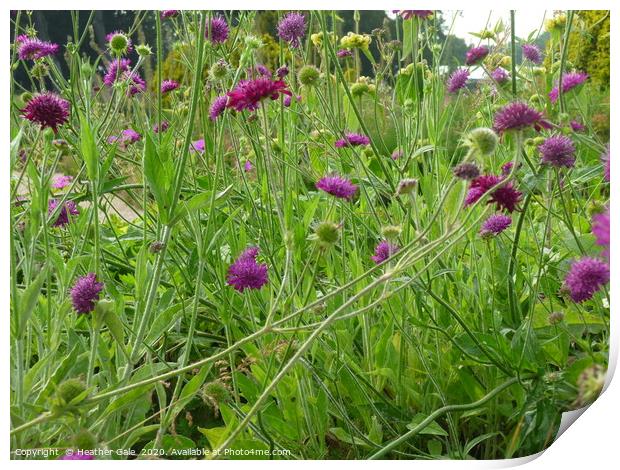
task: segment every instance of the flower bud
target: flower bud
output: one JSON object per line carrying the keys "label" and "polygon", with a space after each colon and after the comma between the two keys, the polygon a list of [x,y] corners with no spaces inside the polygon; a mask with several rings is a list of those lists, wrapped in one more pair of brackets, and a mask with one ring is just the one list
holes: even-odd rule
{"label": "flower bud", "polygon": [[307,86],[312,87],[317,85],[320,79],[320,74],[319,70],[315,67],[311,65],[306,65],[300,69],[298,75],[298,79],[301,84]]}
{"label": "flower bud", "polygon": [[412,194],[417,187],[418,181],[412,178],[407,178],[401,180],[398,185],[396,194],[399,195]]}
{"label": "flower bud", "polygon": [[486,128],[478,128],[471,131],[467,136],[465,140],[465,144],[481,156],[490,156],[496,149],[499,139],[496,133],[492,129]]}

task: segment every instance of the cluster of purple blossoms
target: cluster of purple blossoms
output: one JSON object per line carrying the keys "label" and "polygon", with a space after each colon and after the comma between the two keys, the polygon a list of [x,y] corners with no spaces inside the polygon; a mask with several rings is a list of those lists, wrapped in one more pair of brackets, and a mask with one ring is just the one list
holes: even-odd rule
{"label": "cluster of purple blossoms", "polygon": [[[74,216],[79,215],[79,210],[77,206],[74,201],[68,200],[70,201],[66,201],[59,211],[56,220],[51,224],[55,227],[63,227],[67,225],[70,221],[69,216]],[[50,199],[48,202],[48,215],[52,215],[59,205],[59,201],[55,199]]]}
{"label": "cluster of purple blossoms", "polygon": [[70,105],[68,101],[51,92],[44,92],[33,96],[21,111],[24,118],[34,123],[39,124],[41,128],[50,128],[57,134],[58,127],[66,123],[69,117],[69,109]]}
{"label": "cluster of purple blossoms", "polygon": [[133,129],[129,128],[121,132],[120,136],[110,136],[108,139],[108,143],[112,144],[113,143],[117,143],[124,147],[130,144],[132,144],[141,140],[141,135]]}
{"label": "cluster of purple blossoms", "polygon": [[427,18],[433,14],[433,10],[392,10],[393,13],[400,15],[403,19],[407,20],[416,17],[423,19]]}
{"label": "cluster of purple blossoms", "polygon": [[226,107],[235,109],[237,111],[241,111],[246,110],[253,111],[257,109],[261,101],[268,98],[276,101],[280,94],[291,95],[284,81],[279,80],[275,81],[265,77],[261,77],[253,80],[248,80],[240,81],[235,89],[227,93],[229,98]]}
{"label": "cluster of purple blossoms", "polygon": [[[507,182],[491,192],[489,196],[488,204],[496,204],[497,210],[505,210],[512,213],[516,208],[521,199],[522,193],[514,188],[512,182]],[[482,175],[472,180],[467,194],[465,200],[465,207],[475,203],[486,193],[505,179],[505,176],[491,175]]]}
{"label": "cluster of purple blossoms", "polygon": [[585,257],[572,263],[569,271],[565,278],[564,287],[569,293],[571,298],[574,302],[580,303],[590,299],[603,286],[609,282],[610,276],[610,271],[609,266],[605,262],[595,258]]}
{"label": "cluster of purple blossoms", "polygon": [[169,127],[169,122],[165,120],[161,122],[161,125],[157,124],[156,123],[153,127],[153,131],[154,133],[165,132]]}
{"label": "cluster of purple blossoms", "polygon": [[290,12],[282,18],[278,24],[277,31],[278,37],[284,41],[288,42],[291,47],[296,49],[300,47],[300,40],[305,35],[306,29],[306,24],[304,15],[294,12]]}
{"label": "cluster of purple blossoms", "polygon": [[601,160],[603,163],[604,169],[603,167],[605,181],[610,182],[610,149],[609,145],[608,145],[605,151],[601,156]]}
{"label": "cluster of purple blossoms", "polygon": [[78,314],[86,314],[92,312],[95,307],[95,303],[99,300],[100,294],[104,287],[103,283],[97,281],[96,274],[91,272],[84,276],[78,278],[70,292],[73,307]]}
{"label": "cluster of purple blossoms", "polygon": [[146,83],[138,73],[134,72],[124,73],[124,79],[131,83],[128,90],[128,96],[134,96],[135,94],[144,92],[146,89]]}
{"label": "cluster of purple blossoms", "polygon": [[134,49],[133,48],[132,42],[128,35],[121,30],[117,30],[107,34],[105,38],[107,43],[111,43],[110,42],[115,35],[119,34],[125,36],[127,39],[127,44],[125,53],[126,52],[130,52]]}
{"label": "cluster of purple blossoms", "polygon": [[178,89],[180,85],[177,81],[173,80],[163,80],[161,84],[161,93],[164,94],[174,90]]}
{"label": "cluster of purple blossoms", "polygon": [[336,54],[338,58],[342,58],[351,57],[353,54],[351,50],[347,49],[339,49]]}
{"label": "cluster of purple blossoms", "polygon": [[447,83],[447,89],[449,93],[455,93],[466,86],[467,81],[469,77],[469,72],[465,69],[461,68],[454,71],[450,76]]}
{"label": "cluster of purple blossoms", "polygon": [[73,180],[73,177],[69,175],[59,174],[53,177],[52,183],[51,185],[52,189],[62,189],[70,185]]}
{"label": "cluster of purple blossoms", "polygon": [[503,214],[495,214],[489,217],[482,225],[479,234],[482,238],[487,238],[498,235],[508,228],[511,225],[512,221],[511,217]]}
{"label": "cluster of purple blossoms", "polygon": [[336,175],[334,176],[327,176],[320,179],[316,184],[316,188],[341,199],[351,200],[357,191],[358,187],[349,180],[345,178]]}
{"label": "cluster of purple blossoms", "polygon": [[569,137],[561,135],[553,135],[555,136],[548,137],[538,148],[541,155],[541,163],[547,164],[558,168],[561,167],[565,167],[569,168],[574,166],[575,160],[575,147],[572,141]]}
{"label": "cluster of purple blossoms", "polygon": [[345,137],[337,140],[334,144],[336,148],[341,148],[353,146],[364,146],[370,144],[370,139],[366,136],[361,134],[351,133],[345,133]]}
{"label": "cluster of purple blossoms", "polygon": [[211,18],[210,22],[206,25],[205,36],[208,39],[214,44],[219,44],[223,43],[228,39],[229,33],[229,28],[227,23],[225,19],[219,15]]}
{"label": "cluster of purple blossoms", "polygon": [[32,38],[25,36],[20,36],[17,38],[18,52],[18,56],[20,60],[33,60],[40,59],[47,56],[56,54],[59,50],[59,45],[36,38]]}
{"label": "cluster of purple blossoms", "polygon": [[371,258],[377,265],[385,261],[399,250],[399,246],[391,243],[386,240],[382,240],[375,248],[374,252],[374,256],[371,256]]}
{"label": "cluster of purple blossoms", "polygon": [[268,282],[268,268],[266,264],[260,264],[255,260],[259,252],[259,247],[250,247],[243,252],[228,269],[227,283],[241,293],[246,289],[259,289]]}
{"label": "cluster of purple blossoms", "polygon": [[537,45],[531,44],[523,44],[522,47],[523,57],[533,63],[538,65],[542,63],[542,55],[540,50]]}
{"label": "cluster of purple blossoms", "polygon": [[498,67],[491,73],[491,77],[496,83],[501,84],[505,83],[509,78],[509,74],[503,68],[499,67]]}
{"label": "cluster of purple blossoms", "polygon": [[610,252],[610,212],[608,207],[604,212],[597,214],[593,216],[592,232],[596,239],[596,243],[603,248],[602,255],[609,260]]}
{"label": "cluster of purple blossoms", "polygon": [[162,10],[160,13],[161,20],[162,19],[164,19],[176,17],[180,12],[180,10]]}
{"label": "cluster of purple blossoms", "polygon": [[477,64],[481,62],[489,53],[489,49],[485,46],[479,46],[477,47],[473,47],[467,51],[465,59],[465,64],[469,66]]}
{"label": "cluster of purple blossoms", "polygon": [[[561,81],[562,93],[566,93],[584,83],[588,79],[588,75],[583,72],[572,72],[570,73],[564,74]],[[549,93],[550,102],[554,103],[558,100],[559,96],[559,85],[556,85]]]}
{"label": "cluster of purple blossoms", "polygon": [[222,95],[215,98],[212,103],[209,109],[209,116],[211,121],[214,121],[225,111],[228,100],[228,98],[226,95]]}
{"label": "cluster of purple blossoms", "polygon": [[552,126],[543,119],[543,114],[530,107],[526,104],[522,102],[514,102],[505,106],[497,112],[494,118],[493,130],[499,134],[507,131],[516,130],[522,130],[531,127],[535,128],[537,131],[543,128],[548,129]]}
{"label": "cluster of purple blossoms", "polygon": [[131,60],[124,58],[122,58],[117,60],[113,60],[110,64],[104,76],[103,81],[104,85],[111,87],[117,81],[123,79],[126,73],[130,72]]}

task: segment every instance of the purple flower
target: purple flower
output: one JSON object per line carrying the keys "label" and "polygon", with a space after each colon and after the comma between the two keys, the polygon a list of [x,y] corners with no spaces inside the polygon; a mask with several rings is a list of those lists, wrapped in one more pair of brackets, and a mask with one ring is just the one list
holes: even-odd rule
{"label": "purple flower", "polygon": [[359,134],[353,133],[345,133],[345,138],[337,140],[334,144],[336,148],[340,148],[352,146],[364,146],[370,144],[370,140],[367,136]]}
{"label": "purple flower", "polygon": [[164,19],[176,17],[180,12],[180,10],[162,10],[160,13],[161,20],[162,19]]}
{"label": "purple flower", "polygon": [[[64,206],[59,210],[56,220],[51,224],[55,227],[64,227],[70,222],[69,215],[79,215],[79,210],[76,205],[74,201],[68,201],[65,202]],[[58,206],[59,202],[55,199],[50,199],[48,202],[48,215],[50,215],[55,211]]]}
{"label": "purple flower", "polygon": [[465,64],[470,66],[477,64],[483,60],[489,53],[489,49],[485,46],[480,46],[478,47],[473,47],[467,51],[465,60]]}
{"label": "purple flower", "polygon": [[289,70],[287,66],[285,65],[283,65],[276,70],[276,76],[281,79],[282,79],[288,75],[289,74]]}
{"label": "purple flower", "polygon": [[494,118],[494,130],[500,134],[507,131],[514,130],[521,130],[529,127],[533,127],[537,130],[551,127],[547,122],[543,120],[543,115],[523,102],[514,102],[505,106],[497,112]]}
{"label": "purple flower", "polygon": [[305,17],[301,14],[294,12],[290,12],[281,19],[277,28],[277,34],[280,39],[289,43],[292,48],[300,48],[300,40],[305,35],[306,29]]}
{"label": "purple flower", "polygon": [[166,122],[165,120],[161,122],[161,127],[159,124],[155,124],[153,127],[153,132],[155,133],[164,132],[169,128],[169,124],[167,120]]}
{"label": "purple flower", "polygon": [[[502,165],[501,169],[502,171],[502,175],[505,177],[509,175],[512,171],[514,165],[514,161],[511,160]],[[519,164],[517,168],[521,165]]]}
{"label": "purple flower", "polygon": [[161,93],[164,94],[177,89],[180,86],[178,82],[174,80],[163,80],[161,84]]}
{"label": "purple flower", "polygon": [[256,258],[259,251],[258,247],[250,247],[244,251],[228,269],[227,283],[241,293],[246,289],[259,289],[268,282],[268,268],[266,264],[261,264],[257,263]]}
{"label": "purple flower", "polygon": [[70,292],[73,306],[77,313],[84,314],[92,312],[95,307],[95,303],[99,300],[100,294],[104,287],[103,283],[97,282],[96,274],[91,272],[85,276],[78,278]]}
{"label": "purple flower", "polygon": [[538,148],[541,155],[541,162],[556,167],[573,167],[575,162],[575,148],[573,142],[569,137],[561,135],[556,135],[547,138]]}
{"label": "purple flower", "polygon": [[229,28],[227,23],[225,19],[218,15],[212,18],[206,27],[205,33],[205,37],[210,40],[214,44],[219,44],[223,43],[227,40],[229,33]]}
{"label": "purple flower", "polygon": [[130,85],[128,91],[128,96],[132,96],[138,93],[144,92],[146,89],[146,83],[138,73],[134,72],[124,73],[124,79],[130,82]]}
{"label": "purple flower", "polygon": [[317,189],[323,190],[323,191],[336,197],[348,200],[352,199],[357,190],[357,186],[347,179],[339,176],[327,176],[320,179],[316,184]]}
{"label": "purple flower", "polygon": [[[489,196],[488,204],[495,203],[498,210],[505,210],[512,213],[521,199],[522,193],[515,189],[512,183],[509,182],[491,192]],[[473,179],[465,199],[465,206],[473,205],[489,190],[504,180],[504,176],[490,175],[483,175]]]}
{"label": "purple flower", "polygon": [[433,10],[392,10],[392,12],[400,15],[403,19],[407,20],[412,18],[417,17],[421,19],[425,19],[433,14]]}
{"label": "purple flower", "polygon": [[269,98],[273,100],[277,99],[280,94],[290,95],[291,93],[287,88],[286,84],[282,80],[274,81],[266,77],[263,77],[252,80],[248,80],[240,81],[235,89],[227,93],[229,99],[227,105],[228,108],[232,108],[237,111],[241,111],[245,109],[252,111],[256,110],[262,100]]}
{"label": "purple flower", "polygon": [[117,142],[124,147],[130,144],[137,142],[141,139],[141,135],[134,130],[129,128],[122,131],[120,136],[110,136],[108,139],[108,143],[113,143]]}
{"label": "purple flower", "polygon": [[250,160],[246,160],[244,164],[244,170],[245,172],[249,172],[252,171],[253,167],[253,166]]}
{"label": "purple flower", "polygon": [[85,454],[84,452],[80,452],[72,451],[72,453],[67,453],[64,455],[58,458],[58,460],[95,460],[94,456],[90,454]]}
{"label": "purple flower", "polygon": [[73,177],[69,175],[68,175],[59,174],[54,176],[51,187],[54,189],[62,189],[66,187],[72,183]]}
{"label": "purple flower", "polygon": [[449,93],[457,93],[460,89],[464,88],[469,77],[469,72],[465,69],[461,68],[454,71],[450,76],[447,83],[447,89]]}
{"label": "purple flower", "polygon": [[598,259],[586,257],[573,262],[567,275],[564,282],[564,286],[569,292],[571,299],[575,302],[580,303],[589,299],[603,286],[609,282],[610,276],[610,270],[608,264]]}
{"label": "purple flower", "polygon": [[204,153],[205,149],[205,141],[204,139],[200,139],[191,143],[191,150],[195,151],[199,153]]}
{"label": "purple flower", "polygon": [[593,216],[592,233],[595,235],[597,244],[603,247],[602,255],[609,260],[610,248],[610,212],[608,207],[604,212]]}
{"label": "purple flower", "polygon": [[211,121],[214,121],[225,111],[228,100],[228,98],[226,95],[222,95],[215,98],[211,105],[209,109],[209,116]]}
{"label": "purple flower", "polygon": [[256,64],[254,67],[248,68],[248,76],[253,77],[251,78],[260,77],[264,77],[271,78],[272,74],[268,67],[267,67],[263,64]]}
{"label": "purple flower", "polygon": [[55,94],[50,92],[43,92],[45,93],[35,94],[21,111],[24,118],[34,123],[39,124],[41,128],[50,128],[57,134],[58,127],[64,124],[68,121],[69,113],[69,102]]}
{"label": "purple flower", "polygon": [[472,163],[465,162],[458,165],[453,168],[453,172],[454,176],[460,179],[467,180],[472,180],[480,176],[480,171],[476,164]]}
{"label": "purple flower", "polygon": [[352,57],[352,51],[347,49],[339,49],[336,54],[338,58]]}
{"label": "purple flower", "polygon": [[123,58],[122,59],[114,60],[111,62],[103,78],[103,82],[106,86],[110,87],[118,80],[122,80],[126,72],[130,72],[130,68],[131,62],[129,59]]}
{"label": "purple flower", "polygon": [[403,150],[401,149],[396,149],[392,152],[391,156],[392,160],[397,160],[401,158],[404,154]]}
{"label": "purple flower", "polygon": [[483,224],[479,233],[481,237],[486,238],[498,235],[505,230],[511,225],[512,221],[511,217],[503,214],[494,214],[489,217]]}
{"label": "purple flower", "polygon": [[523,56],[528,60],[533,63],[539,65],[542,61],[542,57],[540,49],[536,45],[532,44],[523,44],[522,47]]}
{"label": "purple flower", "polygon": [[585,130],[586,128],[582,123],[577,120],[572,120],[570,123],[570,125],[571,129],[575,132],[581,132]]}
{"label": "purple flower", "polygon": [[[292,103],[292,96],[289,95],[284,97],[283,104],[286,107],[290,107],[290,106]],[[296,100],[297,102],[301,102],[302,97],[300,95],[296,95]]]}
{"label": "purple flower", "polygon": [[376,264],[380,264],[386,260],[399,250],[399,246],[392,244],[385,240],[383,240],[375,247],[374,254],[371,258]]}
{"label": "purple flower", "polygon": [[[563,75],[561,82],[562,92],[565,93],[582,84],[588,79],[588,75],[583,72],[572,72]],[[560,86],[556,85],[549,94],[550,101],[554,103],[558,100],[559,96],[559,87]]]}
{"label": "purple flower", "polygon": [[605,151],[601,156],[601,161],[603,162],[604,168],[604,177],[605,181],[610,182],[610,148],[608,144]]}
{"label": "purple flower", "polygon": [[27,37],[20,37],[18,42],[19,46],[18,51],[18,56],[20,60],[33,60],[43,58],[43,57],[56,54],[59,50],[59,45],[36,38],[31,38]]}
{"label": "purple flower", "polygon": [[491,78],[496,82],[499,84],[502,84],[506,82],[509,78],[509,76],[507,72],[502,68],[498,67],[491,74]]}

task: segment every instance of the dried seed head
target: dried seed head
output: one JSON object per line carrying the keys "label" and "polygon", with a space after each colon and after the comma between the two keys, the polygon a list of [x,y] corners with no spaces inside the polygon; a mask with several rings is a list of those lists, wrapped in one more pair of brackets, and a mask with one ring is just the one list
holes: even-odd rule
{"label": "dried seed head", "polygon": [[401,180],[398,185],[396,194],[399,195],[412,194],[417,187],[418,181],[412,178],[407,178]]}
{"label": "dried seed head", "polygon": [[465,145],[483,157],[491,155],[496,149],[499,140],[497,134],[492,129],[486,128],[477,128],[470,132],[465,139]]}

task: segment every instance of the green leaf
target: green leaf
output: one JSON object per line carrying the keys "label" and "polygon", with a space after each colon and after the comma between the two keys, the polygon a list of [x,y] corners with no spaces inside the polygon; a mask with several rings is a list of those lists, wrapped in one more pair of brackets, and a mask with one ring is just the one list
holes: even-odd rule
{"label": "green leaf", "polygon": [[172,415],[174,416],[180,412],[194,397],[204,382],[211,367],[210,365],[206,365],[201,368],[200,372],[193,377],[183,388],[173,409]]}
{"label": "green leaf", "polygon": [[114,302],[106,300],[101,300],[96,305],[94,314],[100,324],[105,324],[112,336],[122,349],[125,350],[124,331],[123,325],[117,314],[114,311]]}
{"label": "green leaf", "polygon": [[33,282],[28,286],[20,297],[19,302],[20,307],[19,312],[19,317],[17,320],[17,336],[20,337],[25,333],[27,323],[32,314],[37,303],[39,294],[47,273],[47,264],[41,270]]}
{"label": "green leaf", "polygon": [[333,428],[330,428],[330,432],[334,437],[342,442],[349,443],[347,444],[362,446],[366,447],[370,447],[367,442],[355,436],[349,435],[344,429],[337,427]]}
{"label": "green leaf", "polygon": [[162,222],[166,224],[169,217],[169,210],[171,203],[171,191],[174,169],[165,144],[158,148],[150,133],[147,133],[145,138],[144,155],[144,174],[148,185],[157,203]]}
{"label": "green leaf", "polygon": [[11,141],[10,146],[10,159],[11,169],[12,169],[16,161],[20,145],[23,134],[23,126],[17,134]]}
{"label": "green leaf", "polygon": [[[424,428],[418,432],[418,434],[435,435],[444,436],[448,436],[448,433],[438,424],[434,421],[432,421]],[[414,416],[412,420],[406,427],[411,430],[415,428],[423,422],[428,416],[421,413],[419,413]]]}
{"label": "green leaf", "polygon": [[[170,220],[171,226],[186,217],[190,214],[206,208],[210,205],[212,196],[212,191],[205,191],[194,196],[184,203],[179,206],[175,214]],[[214,204],[219,204],[225,201],[230,194],[233,187],[232,183],[225,189],[215,195]]]}
{"label": "green leaf", "polygon": [[88,178],[92,181],[97,181],[98,173],[98,153],[95,139],[86,116],[80,116],[80,147],[83,159],[86,166]]}

